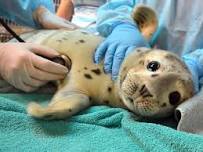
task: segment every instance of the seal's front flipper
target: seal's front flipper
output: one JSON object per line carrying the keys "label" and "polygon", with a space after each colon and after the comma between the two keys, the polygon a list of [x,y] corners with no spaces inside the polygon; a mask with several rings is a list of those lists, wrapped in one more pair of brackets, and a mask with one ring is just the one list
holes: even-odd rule
{"label": "seal's front flipper", "polygon": [[64,119],[69,117],[77,113],[90,106],[91,104],[91,103],[88,96],[80,92],[74,91],[67,91],[63,89],[59,91],[58,91],[54,97],[51,102],[47,107],[43,107],[36,103],[30,103],[27,110],[30,115],[36,118],[43,119],[51,120],[52,119]]}

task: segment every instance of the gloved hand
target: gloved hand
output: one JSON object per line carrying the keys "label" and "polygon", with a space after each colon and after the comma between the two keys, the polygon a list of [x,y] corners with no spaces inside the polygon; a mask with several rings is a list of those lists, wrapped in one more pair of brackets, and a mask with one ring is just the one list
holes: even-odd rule
{"label": "gloved hand", "polygon": [[64,28],[69,30],[73,30],[79,28],[78,26],[60,17],[59,17],[56,15],[50,12],[49,10],[42,6],[40,6],[33,12],[33,16],[34,20],[42,26],[42,28],[49,29],[57,29]]}
{"label": "gloved hand", "polygon": [[192,57],[191,54],[186,54],[188,55],[184,55],[182,58],[182,59],[185,63],[192,75],[193,83],[195,88],[195,92],[196,94],[199,90],[199,71],[198,67],[199,65],[198,60]]}
{"label": "gloved hand", "polygon": [[9,92],[15,89],[14,87],[2,78],[0,76],[0,93],[4,93]]}
{"label": "gloved hand", "polygon": [[0,73],[2,78],[15,87],[26,92],[34,91],[35,90],[39,87],[47,83],[48,81],[55,80],[63,79],[69,70],[65,67],[59,64],[53,62],[42,57],[40,56],[48,57],[46,58],[51,58],[55,57],[59,55],[55,50],[42,46],[36,44],[26,43],[3,43],[1,44],[0,45]]}
{"label": "gloved hand", "polygon": [[99,61],[104,58],[104,68],[105,72],[110,73],[112,74],[112,78],[115,80],[118,74],[120,66],[125,56],[127,56],[134,48],[139,47],[149,47],[148,43],[147,43],[136,26],[127,23],[123,23],[118,25],[117,25],[112,32],[106,39],[105,41],[100,44],[95,53],[94,59],[96,63],[97,63],[101,62]]}

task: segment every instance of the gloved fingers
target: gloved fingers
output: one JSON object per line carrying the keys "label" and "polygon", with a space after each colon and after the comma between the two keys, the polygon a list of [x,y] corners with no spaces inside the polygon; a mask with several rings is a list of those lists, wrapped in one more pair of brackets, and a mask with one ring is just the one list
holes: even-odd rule
{"label": "gloved fingers", "polygon": [[47,72],[36,68],[35,69],[30,71],[29,73],[33,80],[34,79],[41,81],[46,81],[59,80],[64,79],[65,75],[58,74],[52,73]]}
{"label": "gloved fingers", "polygon": [[14,79],[11,80],[11,84],[16,88],[22,90],[26,92],[30,92],[35,90],[38,88],[33,87],[28,85],[23,82],[23,78],[24,76],[21,77],[17,76],[20,74],[20,72],[17,74],[15,75],[17,75]]}
{"label": "gloved fingers", "polygon": [[8,82],[2,79],[0,79],[0,88],[4,88],[10,86],[11,86]]}
{"label": "gloved fingers", "polygon": [[0,93],[3,93],[8,92],[14,90],[14,87],[6,81],[2,79],[0,79]]}
{"label": "gloved fingers", "polygon": [[112,69],[112,67],[114,55],[116,51],[117,47],[117,43],[112,43],[114,44],[111,44],[106,52],[104,60],[104,69],[106,73],[111,73]]}
{"label": "gloved fingers", "polygon": [[32,87],[36,87],[36,88],[41,86],[47,83],[49,81],[43,81],[33,78],[32,77],[33,72],[31,71],[35,71],[35,69],[32,64],[33,63],[29,62],[22,68],[24,68],[23,72],[21,76],[23,79],[23,83],[27,85]]}
{"label": "gloved fingers", "polygon": [[48,81],[44,81],[38,80],[31,78],[30,81],[28,81],[24,80],[24,82],[25,84],[30,86],[36,88],[40,87],[46,84]]}
{"label": "gloved fingers", "polygon": [[43,56],[48,58],[52,58],[60,55],[57,51],[51,48],[44,46],[36,44],[34,44],[30,43],[30,45],[28,42],[29,47],[33,53]]}
{"label": "gloved fingers", "polygon": [[21,85],[20,88],[17,88],[26,92],[32,92],[38,89],[38,87],[35,87],[28,85],[24,83],[24,84]]}
{"label": "gloved fingers", "polygon": [[96,50],[95,54],[94,55],[94,59],[95,63],[97,63],[98,64],[104,56],[106,52],[108,47],[108,43],[105,41],[101,43]]}
{"label": "gloved fingers", "polygon": [[59,64],[46,59],[42,57],[38,56],[34,54],[32,56],[32,62],[33,66],[41,71],[44,71],[46,73],[53,73],[50,75],[58,75],[58,77],[64,76],[69,71],[68,68],[67,68],[64,66]]}
{"label": "gloved fingers", "polygon": [[120,67],[122,63],[126,53],[126,50],[128,50],[128,46],[119,46],[116,51],[113,59],[112,72],[112,79],[115,80],[117,76],[120,69]]}
{"label": "gloved fingers", "polygon": [[14,88],[11,84],[10,86],[4,87],[0,87],[0,93],[3,93],[12,92],[17,88]]}
{"label": "gloved fingers", "polygon": [[129,54],[129,53],[133,52],[136,47],[135,46],[132,46],[128,47],[126,51],[125,56],[126,58]]}

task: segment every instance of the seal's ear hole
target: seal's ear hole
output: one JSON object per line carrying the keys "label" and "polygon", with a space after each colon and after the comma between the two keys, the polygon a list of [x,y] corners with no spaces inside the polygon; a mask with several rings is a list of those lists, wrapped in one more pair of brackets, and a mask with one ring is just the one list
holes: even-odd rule
{"label": "seal's ear hole", "polygon": [[148,63],[147,68],[148,70],[153,72],[157,71],[160,67],[160,63],[157,61],[152,61]]}
{"label": "seal's ear hole", "polygon": [[179,101],[180,103],[181,98],[181,94],[177,91],[173,91],[175,92],[171,92],[168,96],[169,100],[169,103],[172,105],[176,105]]}

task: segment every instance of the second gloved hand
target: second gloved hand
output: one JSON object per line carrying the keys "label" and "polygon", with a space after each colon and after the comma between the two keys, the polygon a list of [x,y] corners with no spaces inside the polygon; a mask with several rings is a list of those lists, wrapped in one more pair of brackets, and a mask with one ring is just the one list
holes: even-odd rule
{"label": "second gloved hand", "polygon": [[104,57],[104,68],[105,72],[110,73],[112,73],[112,79],[116,79],[117,76],[119,71],[120,66],[125,56],[127,56],[134,48],[139,47],[149,47],[148,43],[146,41],[141,34],[137,27],[134,25],[126,23],[122,23],[122,24],[117,25],[112,32],[106,39],[103,43],[100,44],[95,53],[94,59],[96,63],[99,63]]}
{"label": "second gloved hand", "polygon": [[183,55],[183,57],[182,58],[185,63],[190,71],[192,75],[193,81],[195,88],[196,94],[199,91],[200,87],[200,79],[202,79],[203,77],[203,49],[198,49],[190,53]]}
{"label": "second gloved hand", "polygon": [[51,58],[55,57],[59,55],[55,50],[42,46],[36,44],[26,43],[4,43],[0,44],[0,71],[1,77],[16,88],[24,91],[27,92],[33,91],[45,84],[49,81],[63,79],[69,70],[65,67],[59,64],[53,62],[42,57],[40,56],[48,57],[46,58]]}

